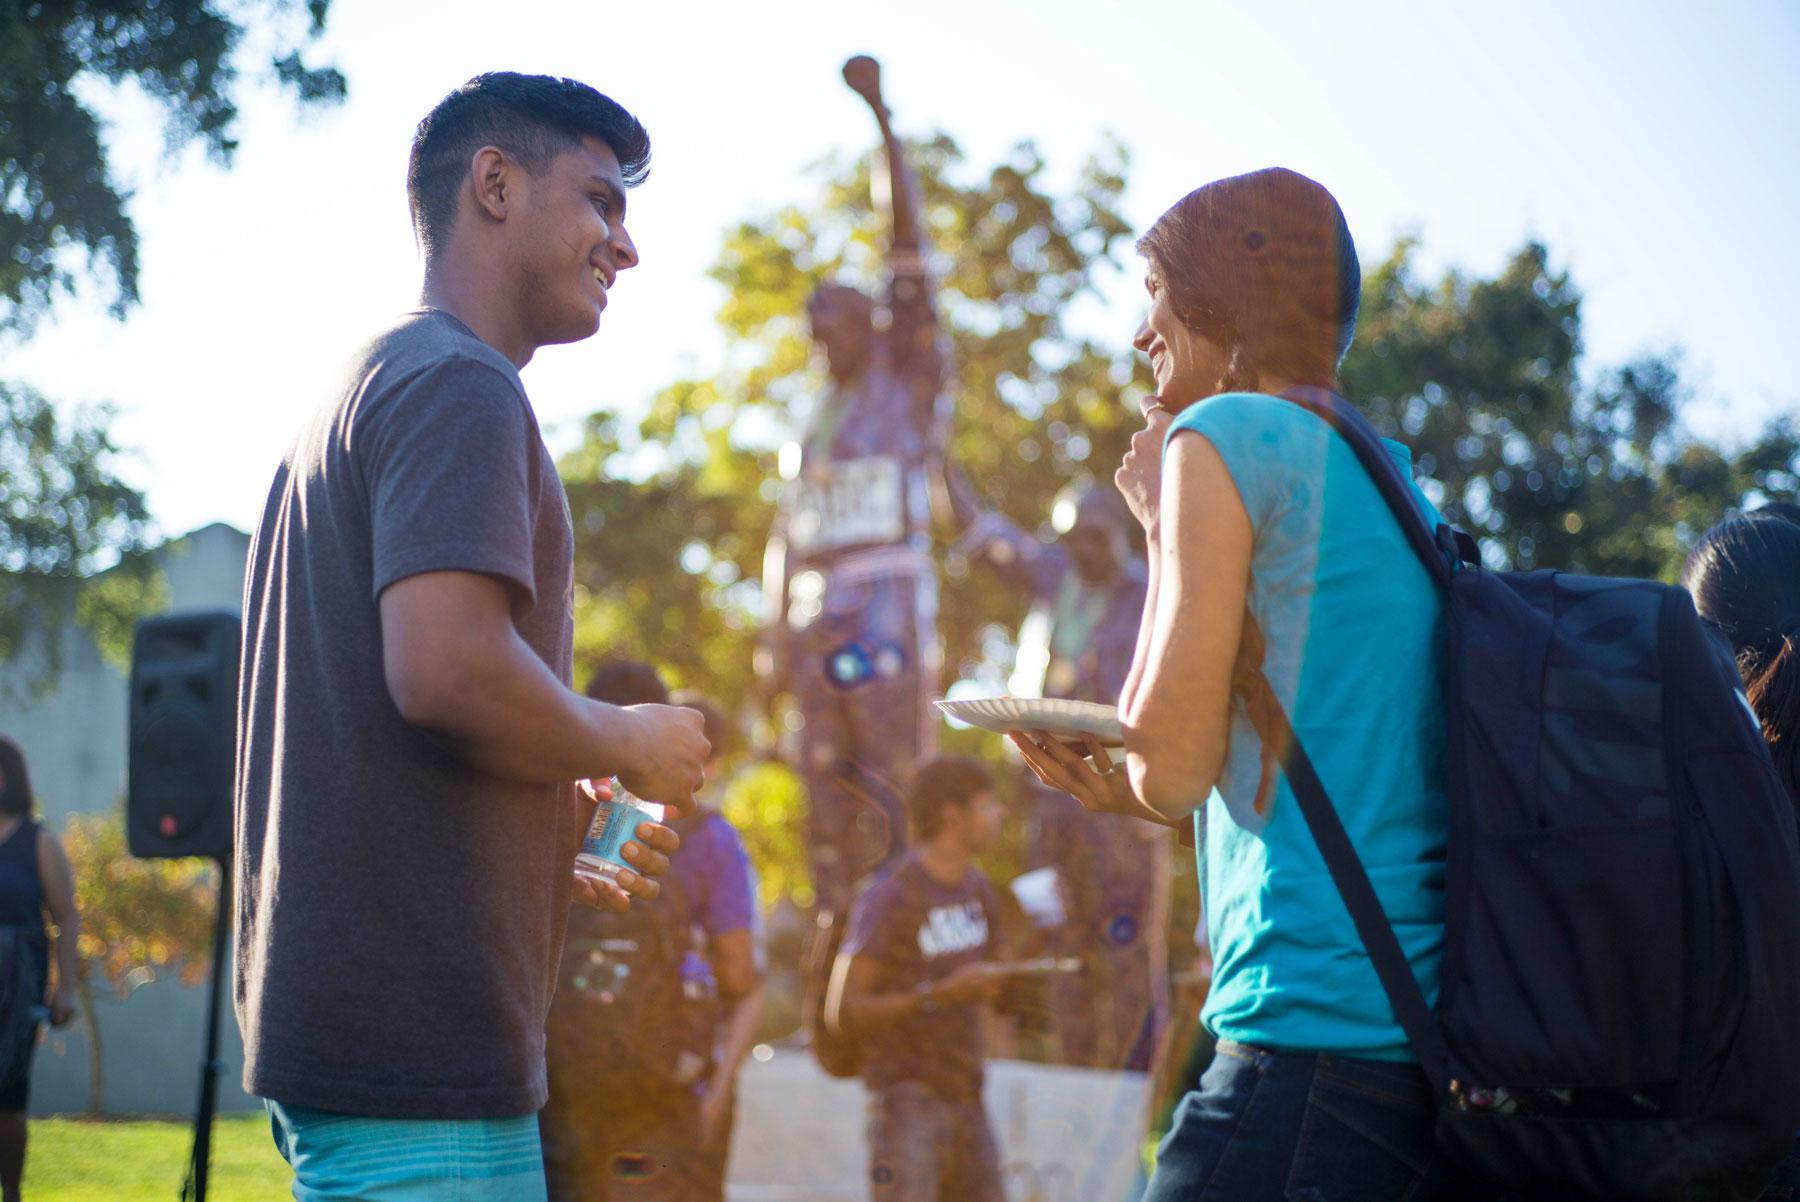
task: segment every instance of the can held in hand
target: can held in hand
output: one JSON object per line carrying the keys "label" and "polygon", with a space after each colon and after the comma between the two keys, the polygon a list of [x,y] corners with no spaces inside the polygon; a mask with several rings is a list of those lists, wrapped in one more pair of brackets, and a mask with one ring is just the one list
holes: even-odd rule
{"label": "can held in hand", "polygon": [[620,851],[625,843],[637,837],[637,829],[644,822],[661,823],[667,810],[662,804],[639,799],[623,789],[615,778],[611,783],[611,798],[599,801],[575,862],[575,875],[589,879],[612,881],[622,869],[629,868]]}

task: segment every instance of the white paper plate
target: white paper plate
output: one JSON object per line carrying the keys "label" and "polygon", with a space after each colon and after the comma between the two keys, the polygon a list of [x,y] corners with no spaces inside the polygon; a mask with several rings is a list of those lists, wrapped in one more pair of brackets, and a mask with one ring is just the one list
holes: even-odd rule
{"label": "white paper plate", "polygon": [[1073,736],[1092,733],[1108,746],[1123,746],[1122,729],[1115,706],[1068,700],[1020,698],[982,698],[958,700],[940,700],[933,702],[942,712],[972,726],[999,733],[1015,730],[1042,730],[1057,734]]}

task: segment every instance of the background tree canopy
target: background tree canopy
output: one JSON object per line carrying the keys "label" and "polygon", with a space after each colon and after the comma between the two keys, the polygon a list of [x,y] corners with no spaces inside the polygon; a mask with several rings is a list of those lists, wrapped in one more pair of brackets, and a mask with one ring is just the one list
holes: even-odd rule
{"label": "background tree canopy", "polygon": [[[266,51],[268,76],[307,104],[342,100],[346,81],[336,69],[308,67],[296,45],[322,33],[330,0],[0,0],[0,293],[0,343],[29,337],[39,320],[85,279],[94,283],[115,317],[122,317],[138,299],[138,247],[125,193],[110,168],[101,125],[90,104],[94,89],[133,84],[160,106],[171,151],[198,138],[219,162],[231,162],[241,62],[254,48]],[[13,673],[5,683],[42,686],[60,669],[62,620],[74,615],[114,654],[127,647],[133,619],[157,602],[157,581],[144,555],[148,518],[143,496],[116,477],[105,406],[60,419],[51,402],[31,389],[0,380],[0,663],[14,663],[29,629],[41,632],[41,659],[30,673]],[[120,567],[93,584],[92,573],[117,561]]]}
{"label": "background tree canopy", "polygon": [[1379,266],[1367,272],[1358,335],[1341,371],[1344,389],[1386,433],[1411,445],[1428,493],[1450,521],[1481,537],[1485,558],[1495,567],[1552,567],[1596,574],[1674,579],[1693,539],[1735,507],[1794,494],[1800,439],[1788,419],[1774,421],[1746,448],[1730,451],[1693,438],[1679,421],[1687,398],[1678,350],[1600,371],[1585,383],[1581,369],[1581,295],[1566,273],[1553,269],[1547,247],[1528,242],[1492,280],[1471,279],[1454,270],[1431,286],[1418,281],[1413,266],[1416,243],[1404,239]]}
{"label": "background tree canopy", "polygon": [[110,170],[100,122],[84,96],[92,86],[134,84],[163,108],[167,145],[172,150],[198,138],[219,161],[228,163],[237,144],[233,135],[239,70],[236,54],[252,22],[270,45],[269,73],[305,103],[342,100],[347,86],[339,71],[307,67],[293,43],[322,33],[331,0],[246,0],[223,4],[210,0],[6,0],[0,3],[0,245],[9,249],[0,260],[0,333],[28,333],[58,296],[73,292],[78,276],[74,265],[85,258],[83,275],[100,285],[114,314],[121,317],[137,300],[137,238],[126,208],[128,198]]}

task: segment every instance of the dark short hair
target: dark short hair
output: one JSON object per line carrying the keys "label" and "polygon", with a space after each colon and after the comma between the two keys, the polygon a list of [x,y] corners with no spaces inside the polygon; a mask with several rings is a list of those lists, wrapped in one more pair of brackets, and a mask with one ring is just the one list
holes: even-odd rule
{"label": "dark short hair", "polygon": [[1192,192],[1166,211],[1136,244],[1161,278],[1176,317],[1187,327],[1229,349],[1226,388],[1246,387],[1258,372],[1284,374],[1304,383],[1330,384],[1353,336],[1360,302],[1361,275],[1354,242],[1339,204],[1324,186],[1289,169],[1269,168],[1212,182]]}
{"label": "dark short hair", "polygon": [[0,776],[5,777],[0,783],[0,814],[30,816],[34,807],[34,796],[24,754],[18,743],[9,737],[0,734]]}
{"label": "dark short hair", "polygon": [[916,840],[933,838],[942,829],[944,811],[951,806],[965,807],[978,796],[993,789],[993,777],[986,765],[973,757],[946,755],[929,759],[916,770],[906,794],[908,816]]}
{"label": "dark short hair", "polygon": [[1772,517],[1800,524],[1800,504],[1790,501],[1777,500],[1768,502],[1751,512],[1748,516],[1755,517]]}
{"label": "dark short hair", "polygon": [[591,699],[617,706],[627,706],[643,704],[668,704],[669,698],[668,689],[654,668],[647,663],[623,657],[616,657],[602,662],[594,669],[585,694]]}
{"label": "dark short hair", "polygon": [[1730,640],[1752,709],[1756,712],[1778,770],[1796,801],[1800,804],[1800,526],[1786,517],[1758,512],[1721,521],[1701,537],[1685,563],[1681,580],[1693,597],[1697,613]]}
{"label": "dark short hair", "polygon": [[472,155],[485,144],[498,147],[535,176],[544,172],[557,155],[591,137],[606,143],[618,157],[625,186],[634,187],[648,177],[650,140],[642,124],[625,108],[590,86],[571,79],[497,71],[476,76],[441,100],[416,128],[409,159],[407,186],[415,232],[428,258],[447,236],[455,219],[458,188]]}

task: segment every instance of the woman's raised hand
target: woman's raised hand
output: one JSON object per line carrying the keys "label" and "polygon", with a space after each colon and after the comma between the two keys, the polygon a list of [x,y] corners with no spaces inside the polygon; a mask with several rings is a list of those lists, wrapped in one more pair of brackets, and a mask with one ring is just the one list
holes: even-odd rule
{"label": "woman's raised hand", "polygon": [[1142,405],[1146,426],[1132,437],[1130,445],[1115,476],[1115,483],[1135,517],[1152,537],[1158,532],[1160,513],[1161,464],[1164,439],[1174,416],[1162,405],[1159,397],[1152,395],[1145,398]]}

